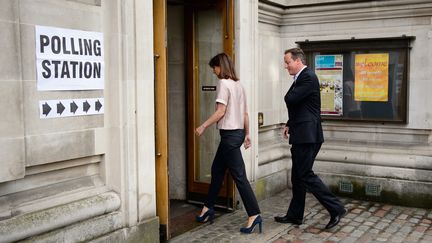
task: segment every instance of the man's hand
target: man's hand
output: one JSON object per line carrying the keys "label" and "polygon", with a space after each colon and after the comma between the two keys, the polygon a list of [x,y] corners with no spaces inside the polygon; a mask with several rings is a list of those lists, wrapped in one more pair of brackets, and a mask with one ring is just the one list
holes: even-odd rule
{"label": "man's hand", "polygon": [[283,132],[283,137],[286,139],[288,139],[288,135],[289,129],[286,125],[283,129],[282,134]]}
{"label": "man's hand", "polygon": [[195,131],[195,134],[199,136],[201,136],[203,133],[205,129],[205,127],[201,125],[202,126],[197,127]]}
{"label": "man's hand", "polygon": [[247,149],[250,147],[251,147],[251,140],[249,134],[245,136],[244,144],[244,148]]}

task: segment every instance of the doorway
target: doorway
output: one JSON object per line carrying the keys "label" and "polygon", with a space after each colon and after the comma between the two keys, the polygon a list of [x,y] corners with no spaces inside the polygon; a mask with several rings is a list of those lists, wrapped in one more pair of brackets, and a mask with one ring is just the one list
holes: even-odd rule
{"label": "doorway", "polygon": [[[155,23],[155,35],[158,28],[164,30],[157,40],[155,36],[155,62],[156,67],[165,67],[165,70],[156,68],[155,78],[156,130],[162,130],[161,134],[156,131],[157,168],[157,193],[166,196],[157,196],[157,209],[161,224],[161,240],[169,239],[200,225],[194,221],[195,215],[199,213],[206,196],[211,177],[210,172],[211,164],[219,142],[219,135],[215,126],[209,127],[201,137],[195,136],[194,131],[204,120],[214,112],[217,79],[213,74],[207,63],[215,55],[224,51],[233,57],[234,17],[232,0],[168,0],[162,4],[158,1],[154,1],[154,8],[165,8],[164,12],[159,9],[166,18],[159,16],[159,23]],[[232,210],[234,199],[234,184],[231,178],[227,176],[218,198],[217,203],[218,207]],[[167,155],[158,154],[158,151],[166,151]],[[216,215],[220,214],[224,211],[218,211]],[[165,119],[165,123],[161,121],[158,119]],[[166,116],[159,116],[160,112]]]}

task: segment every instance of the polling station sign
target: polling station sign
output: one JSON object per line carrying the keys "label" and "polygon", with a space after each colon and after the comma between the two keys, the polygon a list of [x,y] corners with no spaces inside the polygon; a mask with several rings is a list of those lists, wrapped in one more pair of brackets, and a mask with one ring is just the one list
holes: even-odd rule
{"label": "polling station sign", "polygon": [[37,86],[39,91],[58,90],[95,90],[104,89],[104,51],[103,34],[99,32],[94,32],[43,26],[35,26],[37,78]]}

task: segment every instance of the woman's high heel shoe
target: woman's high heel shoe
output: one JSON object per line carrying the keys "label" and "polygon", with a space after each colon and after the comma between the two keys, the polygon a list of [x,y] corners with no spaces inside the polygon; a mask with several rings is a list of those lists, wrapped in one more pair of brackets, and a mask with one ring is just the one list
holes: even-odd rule
{"label": "woman's high heel shoe", "polygon": [[210,221],[211,225],[212,224],[214,219],[215,213],[214,209],[209,208],[208,211],[207,211],[201,216],[196,216],[196,221],[202,223],[206,223],[204,222]]}
{"label": "woman's high heel shoe", "polygon": [[253,232],[257,224],[258,226],[259,224],[259,233],[262,233],[262,223],[263,221],[260,215],[258,215],[255,219],[250,227],[242,227],[240,230],[240,232],[249,234]]}

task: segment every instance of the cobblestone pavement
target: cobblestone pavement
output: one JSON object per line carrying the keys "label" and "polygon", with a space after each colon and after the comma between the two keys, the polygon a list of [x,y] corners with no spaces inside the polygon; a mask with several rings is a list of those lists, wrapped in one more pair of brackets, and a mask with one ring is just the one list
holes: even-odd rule
{"label": "cobblestone pavement", "polygon": [[416,242],[432,243],[432,209],[425,209],[404,207],[366,201],[362,201],[345,198],[341,198],[348,212],[337,226],[329,230],[323,230],[330,217],[327,212],[312,195],[307,194],[304,224],[298,226],[276,223],[272,217],[285,214],[291,195],[291,190],[285,190],[277,195],[260,202],[263,220],[263,234],[258,234],[258,226],[253,234],[241,234],[238,229],[245,224],[247,217],[244,210],[239,210],[216,218],[213,224],[208,223],[172,239],[169,243],[184,242],[266,242],[279,243],[324,242],[328,243],[337,242]]}

